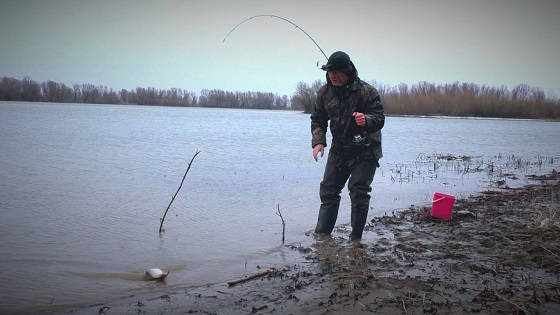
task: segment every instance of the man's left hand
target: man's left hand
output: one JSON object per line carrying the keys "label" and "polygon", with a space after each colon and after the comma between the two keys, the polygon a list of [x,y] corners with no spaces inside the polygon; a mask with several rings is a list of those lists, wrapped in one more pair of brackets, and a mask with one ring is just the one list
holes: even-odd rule
{"label": "man's left hand", "polygon": [[361,127],[366,125],[366,119],[364,113],[356,112],[355,113],[354,111],[353,116],[355,119],[356,124]]}

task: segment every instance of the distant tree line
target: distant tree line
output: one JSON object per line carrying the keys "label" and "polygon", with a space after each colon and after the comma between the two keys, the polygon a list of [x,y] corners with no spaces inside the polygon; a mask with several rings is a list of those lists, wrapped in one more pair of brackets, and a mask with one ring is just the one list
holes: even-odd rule
{"label": "distant tree line", "polygon": [[[523,84],[518,85],[511,90],[504,86],[498,87],[468,83],[457,82],[446,84],[435,84],[427,82],[419,82],[410,86],[403,83],[396,86],[385,85],[372,81],[372,85],[377,88],[382,98],[386,114],[393,115],[431,115],[522,118],[560,119],[560,102],[558,98],[548,96],[539,88]],[[312,84],[298,83],[296,91],[292,97],[292,107],[302,110],[307,113],[311,112],[312,106],[316,100],[316,94],[321,86],[322,81],[316,81]]]}
{"label": "distant tree line", "polygon": [[[0,82],[0,100],[9,101],[90,103],[107,104],[122,104],[213,107],[223,108],[260,109],[292,109],[310,113],[316,101],[317,93],[324,82],[318,80],[310,84],[299,82],[294,93],[289,100],[286,95],[280,96],[274,93],[256,92],[232,92],[215,89],[211,90],[203,89],[199,97],[193,92],[176,88],[161,90],[150,87],[116,91],[104,86],[98,86],[91,84],[75,84],[71,88],[60,82],[48,81],[39,83],[27,77],[21,80],[3,76]],[[385,85],[372,80],[371,84],[378,89],[384,103],[386,115],[431,115],[522,118],[560,119],[560,99],[547,95],[539,88],[521,84],[510,90],[504,86],[497,87],[459,82],[444,84],[436,84],[428,82],[419,82],[410,86],[403,83],[395,86]]]}
{"label": "distant tree line", "polygon": [[471,83],[456,82],[447,84],[435,84],[427,82],[419,82],[409,87],[405,84],[400,84],[395,87],[379,84],[371,83],[377,87],[385,102],[387,113],[405,115],[436,115],[459,116],[518,118],[560,119],[560,101],[556,98],[547,95],[539,88],[530,86],[526,84],[520,84],[510,90],[504,86],[496,87]]}
{"label": "distant tree line", "polygon": [[198,106],[204,107],[227,108],[256,109],[288,109],[288,97],[285,95],[281,97],[276,94],[260,92],[231,92],[219,90],[211,90],[203,89],[198,99]]}
{"label": "distant tree line", "polygon": [[130,90],[122,89],[117,92],[107,87],[90,84],[76,84],[71,87],[59,82],[49,81],[39,83],[27,77],[20,80],[8,77],[3,77],[0,81],[0,100],[9,101],[48,102],[73,103],[116,104],[156,105],[171,106],[192,106],[242,108],[267,109],[288,109],[288,99],[285,95],[281,97],[273,93],[253,92],[228,92],[220,90],[202,90],[200,98],[193,92],[176,88],[172,88],[168,90],[161,90],[151,87],[145,88],[139,87]]}

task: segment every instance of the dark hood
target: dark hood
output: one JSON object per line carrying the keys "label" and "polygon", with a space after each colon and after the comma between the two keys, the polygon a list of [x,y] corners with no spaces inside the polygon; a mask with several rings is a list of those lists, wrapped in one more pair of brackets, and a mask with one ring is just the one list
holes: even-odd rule
{"label": "dark hood", "polygon": [[350,63],[352,67],[352,71],[349,73],[347,73],[349,77],[349,79],[346,85],[341,87],[334,87],[331,82],[328,76],[328,71],[326,74],[326,80],[329,86],[330,86],[336,89],[338,88],[342,88],[350,86],[358,77],[358,72],[356,68],[352,62],[350,60]]}

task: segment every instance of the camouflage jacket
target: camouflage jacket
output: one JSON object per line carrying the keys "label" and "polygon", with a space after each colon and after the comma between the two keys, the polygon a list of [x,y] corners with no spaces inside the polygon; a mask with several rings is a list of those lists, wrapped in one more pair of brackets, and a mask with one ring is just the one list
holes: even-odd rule
{"label": "camouflage jacket", "polygon": [[[382,158],[381,141],[381,130],[384,125],[385,115],[384,117],[383,108],[378,91],[372,86],[356,77],[353,82],[343,87],[335,87],[328,83],[321,87],[317,95],[317,101],[312,110],[311,119],[312,147],[318,144],[322,144],[327,146],[326,139],[327,126],[329,121],[331,133],[333,138],[331,151],[341,152],[349,151],[348,145],[352,136],[357,133],[367,134],[368,146],[366,151],[370,151],[376,159]],[[361,112],[365,114],[366,118],[366,127],[358,127],[352,115],[355,112]]]}

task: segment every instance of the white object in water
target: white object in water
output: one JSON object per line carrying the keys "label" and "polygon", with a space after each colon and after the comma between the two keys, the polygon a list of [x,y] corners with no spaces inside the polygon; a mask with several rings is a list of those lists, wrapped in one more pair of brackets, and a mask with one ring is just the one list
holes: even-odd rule
{"label": "white object in water", "polygon": [[165,272],[158,268],[152,268],[145,271],[146,275],[148,275],[151,279],[158,280],[162,280],[166,278],[169,273],[169,271]]}

